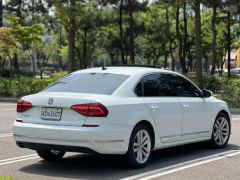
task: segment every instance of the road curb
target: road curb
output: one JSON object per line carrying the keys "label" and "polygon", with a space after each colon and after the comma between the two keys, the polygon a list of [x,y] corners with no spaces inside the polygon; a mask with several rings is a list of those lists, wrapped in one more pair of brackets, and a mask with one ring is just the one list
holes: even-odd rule
{"label": "road curb", "polygon": [[230,112],[234,114],[239,113],[240,113],[240,108],[230,108]]}
{"label": "road curb", "polygon": [[16,103],[20,100],[17,98],[0,98],[0,102],[5,102],[12,103]]}

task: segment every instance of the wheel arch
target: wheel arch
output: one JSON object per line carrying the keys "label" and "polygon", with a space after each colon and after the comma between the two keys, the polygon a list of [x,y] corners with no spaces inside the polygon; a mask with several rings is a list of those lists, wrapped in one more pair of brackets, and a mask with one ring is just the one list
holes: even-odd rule
{"label": "wheel arch", "polygon": [[223,109],[219,111],[217,115],[221,113],[222,113],[228,116],[229,120],[231,119],[229,113],[224,109]]}
{"label": "wheel arch", "polygon": [[220,110],[216,116],[216,117],[221,113],[225,114],[228,118],[230,126],[230,132],[231,130],[231,125],[232,127],[231,120],[231,116],[229,112],[227,110],[223,109],[221,110]]}
{"label": "wheel arch", "polygon": [[149,128],[150,132],[151,132],[152,140],[152,149],[156,148],[155,147],[156,141],[155,143],[156,139],[156,132],[154,128],[154,127],[150,121],[146,120],[141,120],[137,122],[133,127],[132,132],[134,128],[139,125],[142,124]]}

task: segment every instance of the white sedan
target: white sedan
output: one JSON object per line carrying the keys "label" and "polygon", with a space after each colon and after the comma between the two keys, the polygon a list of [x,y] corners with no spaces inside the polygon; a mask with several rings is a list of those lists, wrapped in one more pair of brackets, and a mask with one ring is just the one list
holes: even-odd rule
{"label": "white sedan", "polygon": [[51,85],[39,93],[23,97],[17,104],[17,116],[13,126],[14,139],[19,147],[36,150],[40,157],[46,160],[56,160],[62,158],[66,151],[77,152],[96,152],[102,154],[119,154],[124,155],[128,160],[129,164],[135,167],[144,167],[149,161],[153,150],[196,142],[207,141],[215,148],[222,148],[226,146],[230,137],[231,127],[231,115],[228,107],[226,103],[212,96],[212,92],[205,90],[201,90],[187,78],[175,72],[152,68],[140,67],[108,67],[106,68],[94,68],[77,71],[66,76]]}

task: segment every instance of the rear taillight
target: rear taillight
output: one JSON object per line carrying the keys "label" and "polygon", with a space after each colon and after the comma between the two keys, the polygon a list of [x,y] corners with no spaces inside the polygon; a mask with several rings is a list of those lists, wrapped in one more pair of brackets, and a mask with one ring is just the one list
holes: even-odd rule
{"label": "rear taillight", "polygon": [[17,102],[17,112],[24,112],[33,107],[31,103],[27,101],[21,100]]}
{"label": "rear taillight", "polygon": [[108,114],[108,109],[107,111],[106,107],[99,103],[92,103],[88,104],[84,104],[74,105],[70,108],[84,116],[99,117],[106,117]]}

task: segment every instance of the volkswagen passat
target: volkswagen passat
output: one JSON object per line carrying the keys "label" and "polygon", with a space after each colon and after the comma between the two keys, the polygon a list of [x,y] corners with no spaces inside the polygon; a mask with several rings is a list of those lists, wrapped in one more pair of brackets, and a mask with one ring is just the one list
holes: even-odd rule
{"label": "volkswagen passat", "polygon": [[17,117],[13,127],[14,138],[18,146],[31,149],[36,150],[39,156],[46,160],[56,160],[62,158],[66,151],[77,152],[96,152],[102,154],[120,154],[125,155],[131,165],[135,167],[144,167],[149,161],[153,150],[196,142],[207,141],[215,148],[220,148],[225,147],[228,142],[230,136],[231,122],[231,116],[228,107],[226,103],[212,96],[211,92],[206,90],[201,90],[187,78],[175,72],[151,68],[135,67],[108,67],[106,68],[95,68],[77,71],[66,76],[49,86],[39,93],[23,97],[17,104]]}

